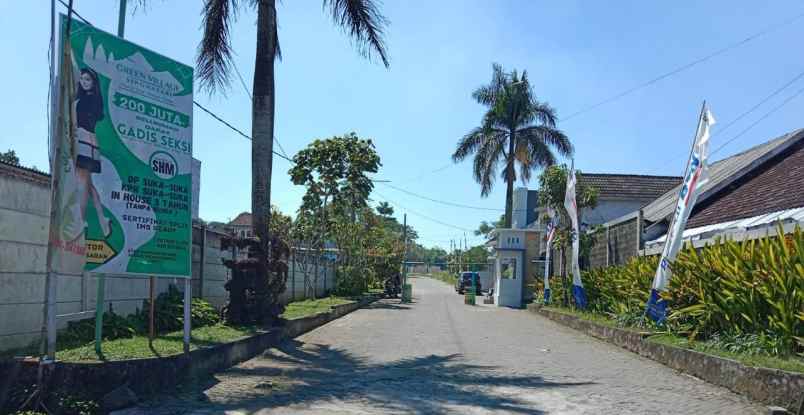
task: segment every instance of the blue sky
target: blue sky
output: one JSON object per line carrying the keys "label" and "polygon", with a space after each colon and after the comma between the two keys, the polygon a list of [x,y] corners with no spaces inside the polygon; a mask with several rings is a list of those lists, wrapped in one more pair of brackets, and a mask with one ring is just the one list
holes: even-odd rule
{"label": "blue sky", "polygon": [[[277,7],[284,60],[277,64],[277,137],[291,156],[312,140],[352,131],[374,140],[384,163],[379,175],[394,185],[437,199],[490,208],[504,208],[504,185],[500,180],[489,198],[481,199],[478,186],[472,180],[469,162],[443,169],[459,137],[478,124],[483,110],[470,96],[472,90],[490,79],[492,62],[500,62],[507,69],[527,69],[536,94],[556,108],[561,118],[804,12],[804,5],[793,1],[774,1],[763,7],[748,1],[670,2],[513,1],[445,0],[436,2],[387,0],[382,9],[391,22],[387,37],[391,69],[362,59],[315,1],[284,1]],[[681,174],[701,102],[706,99],[720,124],[714,128],[713,149],[718,147],[804,86],[802,79],[720,135],[718,130],[804,70],[800,41],[804,33],[804,17],[716,57],[620,99],[559,124],[576,145],[576,166],[583,171],[601,173]],[[0,2],[0,52],[8,61],[0,69],[7,99],[0,101],[0,121],[8,126],[0,138],[0,152],[12,147],[25,165],[47,168],[46,131],[47,58],[49,1]],[[199,212],[205,220],[227,220],[250,207],[250,143],[198,110],[194,115],[194,156],[203,161]],[[126,38],[185,63],[192,64],[199,39],[201,2],[152,0],[149,9],[127,18]],[[425,245],[449,246],[449,239],[463,237],[461,228],[474,229],[481,220],[497,218],[497,213],[448,207],[410,196],[380,184],[371,198],[390,201],[419,232]],[[715,155],[716,160],[802,126],[804,97],[797,97]],[[226,96],[197,93],[198,100],[244,131],[250,131],[250,102],[236,79]],[[246,10],[232,28],[236,63],[250,88],[253,71],[256,14]],[[292,213],[297,208],[304,190],[289,183],[287,162],[275,158],[272,200],[282,211]],[[75,0],[76,10],[98,27],[113,32],[117,29],[116,0]],[[456,227],[451,227],[425,219],[422,215]],[[467,232],[470,244],[477,239]]]}

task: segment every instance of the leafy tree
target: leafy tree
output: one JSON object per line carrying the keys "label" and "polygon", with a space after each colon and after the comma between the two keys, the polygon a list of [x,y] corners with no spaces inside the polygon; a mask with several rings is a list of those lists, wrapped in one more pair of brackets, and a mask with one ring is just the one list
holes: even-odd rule
{"label": "leafy tree", "polygon": [[[253,83],[252,110],[252,210],[254,217],[254,226],[261,241],[268,241],[274,129],[275,107],[275,84],[274,61],[282,57],[278,38],[276,0],[256,0],[241,2],[234,0],[205,0],[202,13],[203,36],[199,48],[197,60],[197,74],[202,88],[212,93],[229,87],[232,71],[232,50],[230,31],[241,7],[256,9],[256,54]],[[360,54],[368,58],[377,55],[385,66],[389,65],[383,34],[387,21],[373,0],[323,0],[323,6],[331,15],[334,24],[342,29],[352,39]]]}
{"label": "leafy tree", "polygon": [[[474,153],[473,170],[474,179],[481,185],[481,196],[487,197],[492,189],[498,169],[502,164],[502,178],[507,183],[504,227],[510,227],[512,219],[513,186],[518,177],[524,182],[530,180],[532,169],[554,165],[556,161],[553,151],[567,158],[573,154],[573,147],[566,135],[556,127],[557,118],[554,109],[546,103],[537,100],[529,83],[526,70],[520,75],[515,71],[508,73],[498,64],[494,64],[492,82],[474,91],[473,98],[488,108],[480,124],[459,140],[457,147],[452,156],[454,162],[458,163]],[[517,177],[516,166],[520,166]]]}
{"label": "leafy tree", "polygon": [[4,162],[5,163],[13,165],[19,165],[19,159],[16,154],[14,150],[9,150],[5,152],[4,153],[0,152],[0,161]]}
{"label": "leafy tree", "polygon": [[377,212],[382,216],[386,217],[390,217],[393,215],[394,211],[393,207],[387,202],[383,201],[384,202],[380,202],[376,208]]}
{"label": "leafy tree", "polygon": [[[580,237],[580,254],[582,258],[587,256],[592,246],[592,239],[588,234],[574,235],[569,216],[564,206],[567,178],[570,169],[565,165],[555,165],[547,168],[543,171],[539,179],[540,186],[539,191],[540,206],[551,208],[558,214],[560,218],[552,246],[559,247],[565,270],[567,266],[566,253],[567,248],[575,237]],[[584,208],[594,208],[597,204],[598,193],[597,189],[584,183],[581,179],[582,173],[576,169],[576,203],[579,215]],[[561,269],[562,281],[565,290],[570,289],[567,285],[566,272]],[[568,303],[568,296],[563,300]]]}
{"label": "leafy tree", "polygon": [[293,221],[291,217],[282,213],[276,206],[272,206],[270,221],[270,234],[286,242],[286,243],[290,241],[290,234]]}
{"label": "leafy tree", "polygon": [[[564,201],[566,188],[567,178],[569,171],[568,167],[564,164],[551,166],[545,169],[539,177],[539,205],[545,207],[550,207],[560,214],[562,224],[567,228],[570,226],[569,217],[564,206]],[[598,191],[597,189],[584,183],[581,179],[582,173],[576,169],[576,204],[579,210],[586,208],[593,208],[597,205]]]}
{"label": "leafy tree", "polygon": [[[374,185],[368,174],[377,172],[381,164],[380,159],[371,140],[361,139],[353,132],[344,136],[337,136],[324,140],[316,140],[294,156],[294,165],[289,171],[293,183],[307,188],[299,209],[294,230],[296,237],[307,244],[308,249],[320,249],[325,240],[334,241],[338,249],[338,292],[354,294],[374,283],[376,274],[374,264],[368,258],[402,255],[393,249],[388,238],[400,241],[398,237],[384,234],[385,225],[394,218],[380,218],[367,206],[368,197]],[[388,250],[370,253],[371,249],[378,250],[381,245]]]}
{"label": "leafy tree", "polygon": [[371,140],[360,139],[354,132],[343,136],[337,136],[324,140],[316,140],[294,156],[294,165],[289,171],[293,183],[307,188],[300,210],[301,215],[308,214],[314,211],[326,213],[327,203],[331,205],[330,209],[336,215],[349,214],[353,222],[356,220],[356,212],[367,206],[368,197],[374,185],[367,173],[376,173],[381,165],[379,157]]}
{"label": "leafy tree", "polygon": [[500,216],[499,221],[492,222],[482,221],[478,227],[479,228],[474,231],[474,235],[478,236],[482,235],[487,238],[491,232],[496,228],[503,226],[505,220],[505,216],[504,214]]}

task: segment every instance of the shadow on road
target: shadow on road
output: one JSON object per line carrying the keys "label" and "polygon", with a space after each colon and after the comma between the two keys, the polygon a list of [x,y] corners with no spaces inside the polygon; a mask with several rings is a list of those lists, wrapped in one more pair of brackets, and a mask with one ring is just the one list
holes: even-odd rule
{"label": "shadow on road", "polygon": [[[459,411],[462,406],[527,414],[541,414],[545,412],[532,408],[532,404],[518,398],[536,389],[563,388],[589,384],[588,382],[570,383],[549,382],[538,376],[501,375],[493,366],[482,366],[463,363],[460,355],[437,356],[433,355],[378,364],[367,363],[349,353],[326,346],[292,340],[285,342],[277,348],[266,352],[263,365],[249,367],[237,366],[223,373],[228,378],[260,380],[248,393],[228,396],[222,401],[206,403],[222,410],[231,409],[250,410],[325,403],[334,399],[338,402],[355,401],[373,410],[425,414]],[[271,380],[278,386],[260,390],[259,384]],[[516,393],[501,393],[494,388],[515,388]],[[214,383],[205,383],[207,388]]]}
{"label": "shadow on road", "polygon": [[383,301],[377,301],[366,306],[361,308],[363,310],[407,310],[411,309],[411,307],[398,301],[390,300]]}

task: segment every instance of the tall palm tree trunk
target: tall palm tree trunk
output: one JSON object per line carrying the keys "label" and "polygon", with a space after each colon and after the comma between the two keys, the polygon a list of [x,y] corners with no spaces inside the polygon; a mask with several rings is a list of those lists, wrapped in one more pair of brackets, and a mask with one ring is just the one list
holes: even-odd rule
{"label": "tall palm tree trunk", "polygon": [[508,153],[506,163],[506,186],[507,184],[506,193],[505,215],[504,228],[511,228],[512,224],[513,200],[513,188],[515,179],[514,170],[514,166],[515,160],[514,156],[515,142],[515,131],[511,130],[508,145]]}
{"label": "tall palm tree trunk", "polygon": [[[277,46],[276,41],[276,15],[275,0],[258,0],[257,42],[253,88],[252,117],[252,201],[253,225],[255,233],[259,238],[263,247],[267,247],[269,238],[271,178],[272,172],[272,159],[274,127],[275,93],[274,64]],[[259,258],[263,261],[267,258]]]}

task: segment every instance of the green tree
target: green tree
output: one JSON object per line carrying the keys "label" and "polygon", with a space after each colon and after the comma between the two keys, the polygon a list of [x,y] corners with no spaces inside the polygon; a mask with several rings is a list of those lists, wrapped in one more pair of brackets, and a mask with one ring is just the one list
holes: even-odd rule
{"label": "green tree", "polygon": [[388,202],[384,201],[379,203],[376,209],[379,214],[384,217],[390,217],[393,215],[394,211],[393,207],[388,203]]}
{"label": "green tree", "polygon": [[270,234],[273,235],[287,243],[290,241],[290,234],[292,227],[293,221],[291,217],[282,213],[276,206],[272,206],[270,221]]}
{"label": "green tree", "polygon": [[[539,178],[539,202],[540,206],[553,208],[560,216],[563,227],[567,228],[570,226],[569,217],[564,206],[564,201],[566,188],[567,178],[570,169],[565,165],[555,165],[544,169]],[[594,208],[597,204],[598,190],[592,186],[587,185],[581,180],[582,174],[579,170],[576,170],[576,204],[579,211],[584,208]]]}
{"label": "green tree", "polygon": [[[559,217],[559,222],[552,246],[559,247],[565,270],[560,270],[564,292],[569,292],[568,281],[566,277],[566,269],[567,265],[566,254],[567,248],[575,237],[580,237],[580,257],[587,257],[592,245],[592,239],[588,234],[574,235],[569,217],[564,205],[567,177],[570,171],[566,165],[555,165],[544,169],[539,179],[539,205],[545,207],[553,209]],[[598,193],[597,189],[584,183],[581,179],[582,173],[576,169],[576,203],[579,215],[584,208],[594,208],[597,204]],[[563,300],[568,306],[569,297],[564,295]]]}
{"label": "green tree", "polygon": [[[268,240],[274,130],[275,108],[275,79],[274,66],[275,60],[281,58],[281,50],[279,45],[276,0],[253,0],[245,2],[234,0],[205,0],[202,13],[203,36],[199,48],[197,60],[197,74],[201,87],[211,93],[225,89],[229,86],[232,73],[232,51],[230,30],[242,6],[256,10],[256,53],[253,82],[252,111],[252,211],[257,235],[263,243]],[[330,14],[335,25],[341,28],[352,39],[360,54],[368,58],[378,56],[384,65],[388,67],[388,59],[383,37],[387,22],[373,0],[323,0],[323,6]]]}
{"label": "green tree", "polygon": [[19,159],[16,154],[14,150],[9,150],[3,153],[0,153],[0,161],[8,164],[15,165],[19,165]]}
{"label": "green tree", "polygon": [[360,139],[354,132],[343,136],[336,136],[323,140],[316,140],[294,156],[294,165],[289,171],[293,183],[307,188],[299,213],[303,216],[313,213],[326,214],[330,211],[336,215],[348,215],[355,223],[357,211],[367,206],[368,197],[374,186],[367,174],[376,173],[381,165],[379,155],[370,139]]}
{"label": "green tree", "polygon": [[481,221],[480,225],[478,227],[474,232],[474,236],[481,236],[488,237],[491,232],[496,228],[503,226],[505,219],[505,214],[502,214],[498,220],[494,222]]}
{"label": "green tree", "polygon": [[[494,64],[492,82],[474,91],[473,98],[488,108],[484,115],[480,125],[461,138],[451,159],[457,163],[474,154],[473,171],[474,179],[481,185],[481,196],[487,197],[492,189],[498,169],[502,163],[502,177],[506,182],[505,220],[503,226],[509,229],[512,219],[513,186],[518,177],[524,182],[530,180],[532,169],[554,165],[556,161],[553,151],[567,158],[573,154],[573,147],[566,135],[556,127],[557,118],[554,109],[546,103],[538,101],[529,83],[526,70],[520,75],[515,71],[508,73],[498,64]],[[519,175],[515,170],[519,165]]]}

